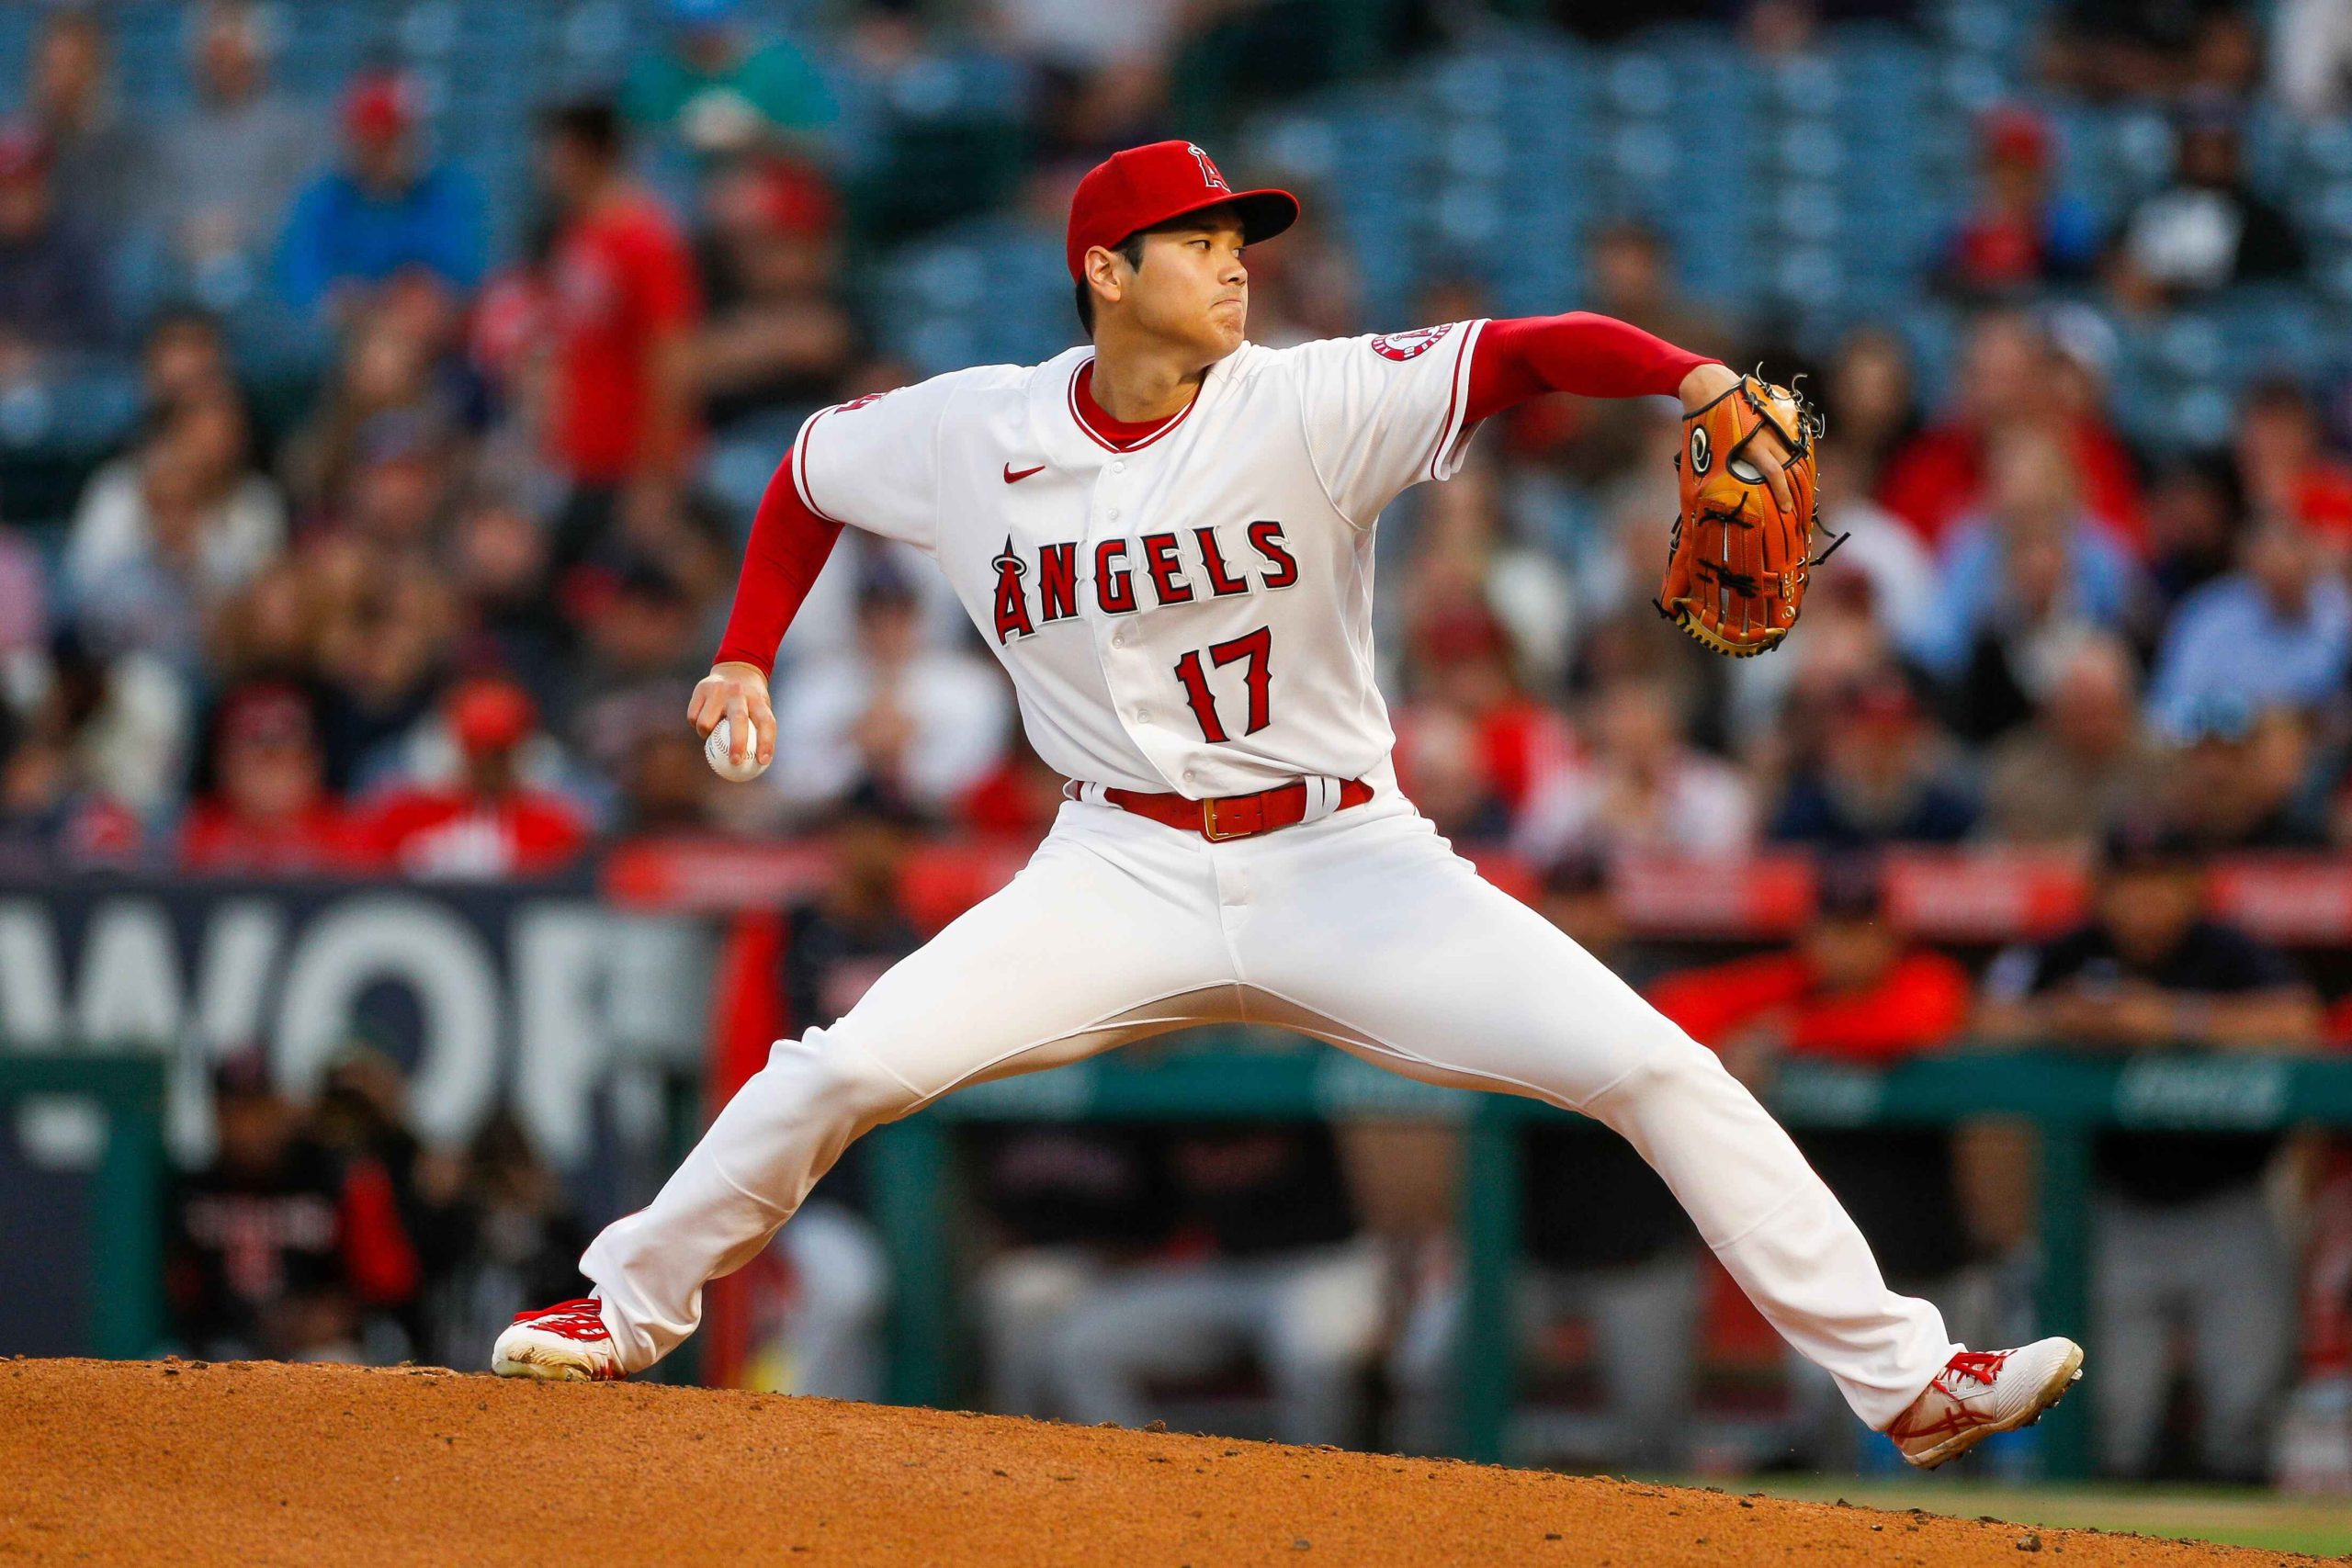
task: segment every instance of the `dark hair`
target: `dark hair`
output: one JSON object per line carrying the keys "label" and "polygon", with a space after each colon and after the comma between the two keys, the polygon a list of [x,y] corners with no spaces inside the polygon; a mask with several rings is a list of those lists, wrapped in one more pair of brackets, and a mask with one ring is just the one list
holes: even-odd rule
{"label": "dark hair", "polygon": [[589,153],[606,163],[617,162],[623,151],[623,128],[616,107],[609,98],[589,97],[564,100],[541,110],[538,126],[543,135],[574,141]]}
{"label": "dark hair", "polygon": [[[1082,276],[1075,285],[1075,307],[1083,330],[1091,338],[1094,323],[1094,307],[1089,281]],[[1139,268],[1143,258],[1146,235],[1152,231],[1143,230],[1131,234],[1111,248],[1127,261],[1131,268]]]}

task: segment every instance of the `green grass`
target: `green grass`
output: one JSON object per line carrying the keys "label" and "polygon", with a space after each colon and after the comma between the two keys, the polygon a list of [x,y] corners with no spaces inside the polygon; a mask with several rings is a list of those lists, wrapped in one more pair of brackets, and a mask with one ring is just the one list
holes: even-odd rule
{"label": "green grass", "polygon": [[1890,1509],[1917,1508],[1967,1518],[1987,1515],[2017,1523],[2059,1528],[2086,1528],[2333,1556],[2352,1552],[2352,1500],[2285,1497],[2256,1488],[2122,1485],[2016,1486],[1920,1478],[1886,1481],[1772,1477],[1723,1484],[1732,1490],[1761,1490],[1773,1495],[1813,1501],[1844,1498],[1858,1505]]}

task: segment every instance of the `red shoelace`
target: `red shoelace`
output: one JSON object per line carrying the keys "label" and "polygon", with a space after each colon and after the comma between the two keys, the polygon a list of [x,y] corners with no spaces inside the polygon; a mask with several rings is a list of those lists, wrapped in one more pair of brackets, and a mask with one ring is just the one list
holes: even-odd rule
{"label": "red shoelace", "polygon": [[1991,1386],[2006,1360],[2007,1351],[1963,1351],[1955,1354],[1931,1386],[1936,1386],[1953,1398],[1962,1397],[1957,1391],[1947,1384],[1944,1380],[1955,1374],[1967,1377],[1987,1387]]}

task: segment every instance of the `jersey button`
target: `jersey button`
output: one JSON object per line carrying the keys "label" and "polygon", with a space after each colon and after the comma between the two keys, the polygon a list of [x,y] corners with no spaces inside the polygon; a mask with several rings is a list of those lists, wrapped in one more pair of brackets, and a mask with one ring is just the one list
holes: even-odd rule
{"label": "jersey button", "polygon": [[1112,520],[1116,520],[1121,514],[1120,509],[1116,507],[1112,507],[1107,510],[1107,517]]}
{"label": "jersey button", "polygon": [[1125,473],[1126,466],[1124,461],[1115,461],[1110,465],[1112,473]]}
{"label": "jersey button", "polygon": [[1114,634],[1111,641],[1114,648],[1125,648],[1126,641],[1124,631]]}
{"label": "jersey button", "polygon": [[1148,708],[1138,707],[1135,713],[1135,717],[1137,723],[1148,723],[1150,716]]}

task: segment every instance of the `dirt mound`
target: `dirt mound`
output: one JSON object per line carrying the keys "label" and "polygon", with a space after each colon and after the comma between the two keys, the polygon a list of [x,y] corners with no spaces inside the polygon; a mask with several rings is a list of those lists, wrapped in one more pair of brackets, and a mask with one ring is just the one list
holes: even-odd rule
{"label": "dirt mound", "polygon": [[646,1386],[520,1383],[434,1369],[18,1360],[0,1364],[0,1562],[270,1563],[760,1562],[956,1564],[1482,1563],[1605,1565],[1825,1563],[2017,1564],[2022,1551],[2098,1564],[2276,1564],[2282,1554],[1726,1495],[1456,1463],[751,1394]]}

